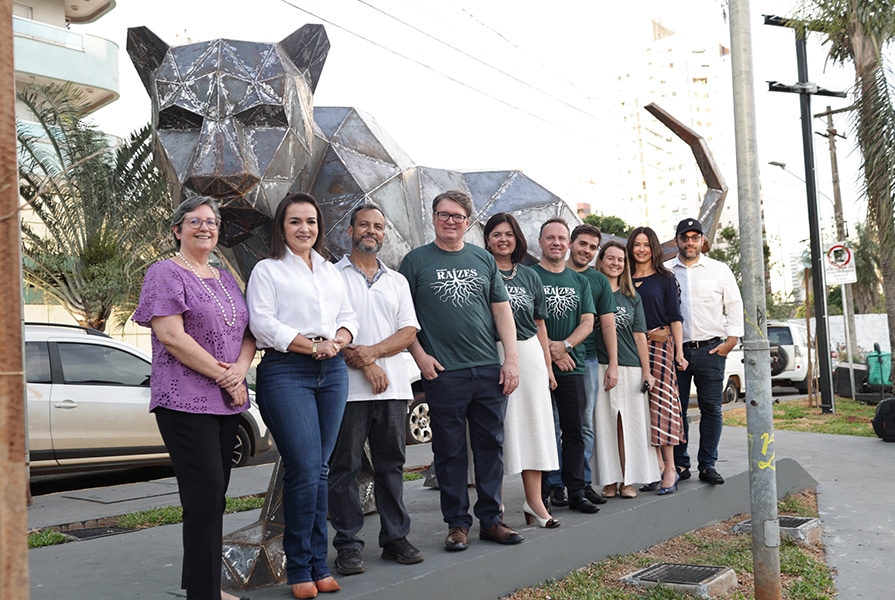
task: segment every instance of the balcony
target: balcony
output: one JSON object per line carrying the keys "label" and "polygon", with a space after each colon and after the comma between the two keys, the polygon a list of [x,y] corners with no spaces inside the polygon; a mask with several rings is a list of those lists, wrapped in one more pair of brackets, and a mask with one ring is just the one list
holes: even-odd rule
{"label": "balcony", "polygon": [[15,76],[17,87],[24,85],[71,82],[84,93],[89,106],[87,112],[91,112],[119,98],[118,47],[115,43],[96,36],[82,34],[23,18],[13,17],[15,65]]}

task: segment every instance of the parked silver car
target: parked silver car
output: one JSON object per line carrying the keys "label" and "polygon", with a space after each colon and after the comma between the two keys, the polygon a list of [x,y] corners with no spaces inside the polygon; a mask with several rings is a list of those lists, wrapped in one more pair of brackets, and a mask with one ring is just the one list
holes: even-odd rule
{"label": "parked silver car", "polygon": [[[35,324],[25,325],[25,362],[27,398],[28,437],[31,470],[44,473],[103,468],[165,464],[170,462],[154,417],[149,411],[151,358],[139,349],[114,339],[98,331],[75,326]],[[252,456],[262,453],[271,447],[270,435],[255,405],[242,413],[233,458],[233,466],[241,466]]]}

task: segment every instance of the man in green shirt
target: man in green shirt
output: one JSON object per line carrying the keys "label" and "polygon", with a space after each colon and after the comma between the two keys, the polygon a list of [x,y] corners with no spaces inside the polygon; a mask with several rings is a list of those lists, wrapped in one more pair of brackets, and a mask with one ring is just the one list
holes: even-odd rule
{"label": "man in green shirt", "polygon": [[564,220],[558,217],[547,220],[541,227],[539,238],[541,261],[533,268],[542,280],[547,301],[547,316],[545,323],[549,340],[548,346],[557,383],[552,395],[561,430],[561,479],[569,493],[569,508],[586,513],[595,513],[600,509],[585,495],[584,466],[584,444],[582,428],[584,416],[585,395],[584,391],[585,349],[582,344],[593,328],[595,310],[589,285],[585,277],[566,267],[565,261],[569,248],[569,228]]}
{"label": "man in green shirt", "polygon": [[[432,205],[435,241],[412,251],[405,256],[399,269],[408,281],[421,328],[416,341],[409,348],[420,370],[431,416],[435,473],[438,479],[443,517],[449,528],[444,548],[449,551],[462,551],[468,547],[468,531],[473,522],[469,514],[467,426],[474,460],[477,500],[474,511],[480,522],[480,539],[505,544],[518,544],[524,538],[502,522],[501,487],[503,476],[503,425],[508,395],[516,389],[519,380],[515,325],[508,295],[493,256],[482,248],[462,241],[474,209],[471,199],[462,191],[448,191],[436,197]],[[500,364],[495,338],[500,338],[505,350],[505,362]]]}
{"label": "man in green shirt", "polygon": [[[599,335],[609,355],[608,367],[602,385],[607,391],[616,385],[618,376],[617,339],[615,323],[616,304],[608,278],[591,266],[602,240],[601,231],[595,226],[586,223],[577,226],[571,231],[570,251],[566,266],[570,269],[584,275],[588,280],[593,295],[596,317],[594,331],[584,340],[585,352],[585,402],[583,430],[585,464],[584,475],[586,497],[597,505],[606,502],[600,493],[592,488],[591,458],[593,454],[595,438],[594,429],[594,409],[600,383],[596,344]],[[558,496],[554,488],[550,495]]]}

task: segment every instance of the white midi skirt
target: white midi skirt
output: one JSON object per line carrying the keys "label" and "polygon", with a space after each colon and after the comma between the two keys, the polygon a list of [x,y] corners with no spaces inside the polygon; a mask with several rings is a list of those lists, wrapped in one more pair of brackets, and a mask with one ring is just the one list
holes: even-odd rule
{"label": "white midi skirt", "polygon": [[[543,350],[536,335],[526,340],[517,342],[519,361],[520,382],[518,388],[509,396],[504,424],[505,437],[504,448],[504,475],[517,474],[524,470],[552,471],[559,468],[548,374]],[[503,345],[497,342],[502,362],[504,357]]]}
{"label": "white midi skirt", "polygon": [[[655,482],[661,478],[656,452],[650,443],[650,419],[648,395],[639,391],[642,384],[642,372],[640,367],[619,366],[618,384],[608,392],[599,385],[594,414],[595,446],[592,462],[594,481],[603,486],[618,482],[626,484]],[[625,468],[623,474],[618,448],[617,422],[620,417],[624,436]],[[599,381],[603,382],[607,365],[599,364]]]}

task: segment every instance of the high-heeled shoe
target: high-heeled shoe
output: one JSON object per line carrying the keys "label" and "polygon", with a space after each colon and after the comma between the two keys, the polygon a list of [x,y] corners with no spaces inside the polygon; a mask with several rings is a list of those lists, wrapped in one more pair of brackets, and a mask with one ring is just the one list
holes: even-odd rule
{"label": "high-heeled shoe", "polygon": [[534,512],[526,500],[523,501],[523,511],[525,515],[526,525],[532,525],[535,521],[542,528],[555,528],[559,527],[561,523],[552,517],[545,518],[541,517]]}
{"label": "high-heeled shoe", "polygon": [[673,485],[669,487],[662,487],[657,491],[657,495],[668,495],[673,493],[677,491],[678,482],[680,481],[680,474],[676,473],[675,481]]}
{"label": "high-heeled shoe", "polygon": [[318,589],[313,582],[304,582],[302,583],[292,584],[291,588],[294,599],[303,600],[316,598],[318,594]]}

